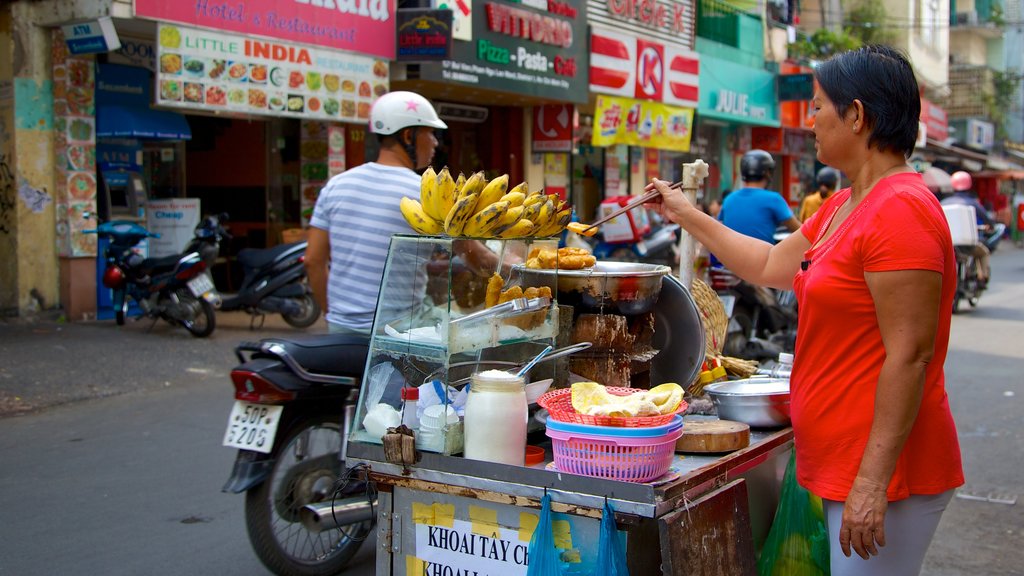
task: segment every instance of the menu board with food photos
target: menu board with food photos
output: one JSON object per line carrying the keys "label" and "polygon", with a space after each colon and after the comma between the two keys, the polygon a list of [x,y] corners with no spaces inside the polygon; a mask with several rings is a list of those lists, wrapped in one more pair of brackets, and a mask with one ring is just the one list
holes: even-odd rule
{"label": "menu board with food photos", "polygon": [[156,98],[159,105],[217,111],[363,123],[368,122],[370,108],[375,99],[388,91],[389,66],[386,61],[360,55],[161,23],[158,30],[157,75]]}

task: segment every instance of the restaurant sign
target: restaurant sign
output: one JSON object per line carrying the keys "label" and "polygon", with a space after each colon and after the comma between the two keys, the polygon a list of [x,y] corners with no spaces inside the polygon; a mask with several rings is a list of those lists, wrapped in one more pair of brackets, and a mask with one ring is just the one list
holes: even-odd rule
{"label": "restaurant sign", "polygon": [[402,61],[440,61],[450,57],[452,40],[452,10],[412,9],[399,9],[397,39],[398,45],[397,60]]}
{"label": "restaurant sign", "polygon": [[363,123],[368,122],[369,111],[376,98],[389,91],[387,62],[373,58],[161,23],[158,32],[157,104],[216,112],[229,112]]}
{"label": "restaurant sign", "polygon": [[472,11],[473,41],[454,43],[451,59],[438,63],[423,64],[420,70],[422,79],[552,99],[582,103],[588,100],[586,21],[586,4],[583,0],[550,1],[542,5],[536,2],[525,3],[503,0],[493,0],[474,4]]}
{"label": "restaurant sign", "polygon": [[388,60],[395,58],[395,15],[397,0],[234,0],[230,1],[218,0],[171,1],[165,0],[134,0],[134,12],[136,17],[183,24],[215,30],[267,37],[287,41],[328,47],[333,50],[346,50],[375,56]]}
{"label": "restaurant sign", "polygon": [[686,152],[690,150],[694,112],[693,108],[683,108],[647,101],[602,95],[598,95],[594,120],[592,144],[596,146],[609,146],[620,144]]}
{"label": "restaurant sign", "polygon": [[655,101],[676,106],[697,107],[700,90],[700,56],[678,45],[666,44],[639,38],[633,35],[599,27],[591,27],[590,88],[593,92]]}

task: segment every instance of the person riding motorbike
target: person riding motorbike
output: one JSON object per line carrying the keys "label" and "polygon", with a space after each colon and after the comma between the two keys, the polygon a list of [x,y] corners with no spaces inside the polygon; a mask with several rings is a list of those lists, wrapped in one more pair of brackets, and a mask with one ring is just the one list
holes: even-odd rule
{"label": "person riding motorbike", "polygon": [[816,176],[816,182],[817,190],[813,193],[806,196],[803,201],[800,209],[799,220],[803,222],[807,221],[822,205],[827,198],[839,188],[840,174],[838,170],[826,166],[819,170]]}
{"label": "person riding motorbike", "polygon": [[758,149],[753,149],[744,154],[740,162],[740,171],[744,186],[730,193],[723,201],[719,218],[727,227],[747,235],[772,243],[776,228],[783,224],[790,232],[798,230],[800,224],[782,196],[777,192],[767,189],[771,182],[772,172],[775,167],[775,161],[768,152]]}
{"label": "person riding motorbike", "polygon": [[[941,200],[940,205],[965,205],[974,207],[977,224],[980,228],[987,231],[992,229],[995,223],[978,199],[976,194],[973,190],[973,180],[969,173],[962,171],[956,171],[951,176],[951,183],[953,190],[953,194]],[[974,252],[978,281],[983,287],[990,277],[990,270],[989,263],[990,251],[986,245],[979,240],[974,246]]]}

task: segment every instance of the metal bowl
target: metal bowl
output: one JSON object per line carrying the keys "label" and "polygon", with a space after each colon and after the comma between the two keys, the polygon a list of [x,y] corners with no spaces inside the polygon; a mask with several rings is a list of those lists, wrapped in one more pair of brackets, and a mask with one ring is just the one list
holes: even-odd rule
{"label": "metal bowl", "polygon": [[790,425],[790,393],[788,380],[771,378],[751,378],[747,379],[708,384],[704,389],[711,397],[721,419],[743,422],[753,427],[774,428]]}
{"label": "metal bowl", "polygon": [[512,277],[520,276],[524,287],[548,286],[556,293],[559,304],[568,304],[584,311],[630,315],[645,313],[651,310],[657,302],[663,279],[671,270],[668,266],[638,263],[600,261],[592,268],[580,270],[531,269],[521,265],[513,268]]}

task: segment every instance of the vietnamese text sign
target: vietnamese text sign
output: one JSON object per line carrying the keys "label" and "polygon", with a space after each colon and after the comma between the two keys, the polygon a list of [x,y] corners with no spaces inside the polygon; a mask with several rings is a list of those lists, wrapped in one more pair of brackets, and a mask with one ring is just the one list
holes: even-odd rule
{"label": "vietnamese text sign", "polygon": [[388,63],[374,58],[165,24],[160,24],[158,39],[157,104],[195,109],[367,123],[372,102],[388,91]]}
{"label": "vietnamese text sign", "polygon": [[684,152],[689,151],[692,133],[693,109],[670,106],[653,102],[599,95],[596,102],[592,144],[596,146],[608,146],[619,144],[654,148]]}
{"label": "vietnamese text sign", "polygon": [[479,529],[475,530],[472,522],[455,519],[450,527],[427,524],[417,524],[415,528],[416,536],[416,558],[423,563],[423,574],[452,573],[448,567],[459,567],[462,572],[482,576],[507,576],[526,575],[528,567],[528,550],[529,540],[521,540],[519,530],[493,526],[489,534],[483,534]]}
{"label": "vietnamese text sign", "polygon": [[367,54],[390,60],[395,57],[395,13],[397,0],[233,0],[229,2],[221,0],[134,0],[135,16],[248,35],[255,35]]}
{"label": "vietnamese text sign", "polygon": [[509,93],[522,94],[558,100],[583,103],[588,100],[588,86],[586,22],[586,3],[582,0],[550,0],[546,3],[528,2],[515,2],[508,0],[492,0],[475,3],[472,8],[473,41],[455,42],[452,48],[452,58],[439,64],[431,63],[421,65],[421,77],[426,80],[453,83]]}

